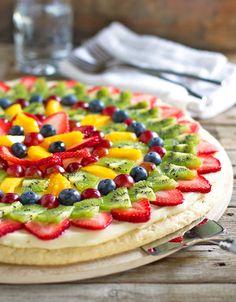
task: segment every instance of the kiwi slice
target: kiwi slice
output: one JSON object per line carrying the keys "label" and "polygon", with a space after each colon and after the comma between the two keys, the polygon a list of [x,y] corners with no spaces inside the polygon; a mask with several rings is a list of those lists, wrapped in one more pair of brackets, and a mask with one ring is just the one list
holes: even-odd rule
{"label": "kiwi slice", "polygon": [[201,159],[196,156],[192,154],[187,153],[175,152],[171,151],[167,151],[164,157],[163,158],[164,163],[165,161],[171,163],[181,166],[186,166],[186,167],[191,169],[198,168],[201,164]]}
{"label": "kiwi slice", "polygon": [[120,131],[122,132],[127,130],[127,125],[124,123],[110,123],[106,125],[98,128],[105,134],[107,134],[111,132]]}
{"label": "kiwi slice", "polygon": [[149,199],[147,200],[151,201],[155,201],[156,199],[155,193],[149,185],[147,181],[143,180],[144,181],[140,181],[134,184],[134,186],[129,189],[129,192],[130,200],[133,202],[143,198]]}
{"label": "kiwi slice", "polygon": [[113,143],[112,147],[117,148],[132,148],[140,150],[143,153],[147,153],[148,149],[149,149],[147,145],[141,142],[137,142],[125,140],[124,141],[120,141],[116,142]]}
{"label": "kiwi slice", "polygon": [[200,141],[200,137],[198,133],[195,133],[191,134],[183,134],[178,136],[177,139],[180,144],[191,144],[198,145]]}
{"label": "kiwi slice", "polygon": [[177,180],[183,179],[184,180],[188,180],[192,179],[196,177],[197,173],[195,170],[191,170],[184,166],[180,166],[173,164],[167,164],[163,163],[160,165],[163,172],[170,178]]}
{"label": "kiwi slice", "polygon": [[132,110],[128,110],[128,114],[130,118],[139,122],[145,122],[149,119],[156,118],[158,118],[159,112],[158,108],[154,108],[152,109],[146,109]]}
{"label": "kiwi slice", "polygon": [[68,107],[64,109],[68,114],[70,119],[72,119],[79,122],[83,119],[86,114],[86,111],[81,109],[70,109],[70,107]]}
{"label": "kiwi slice", "polygon": [[7,175],[7,173],[5,171],[1,170],[0,171],[0,182],[4,180],[4,179]]}
{"label": "kiwi slice", "polygon": [[195,154],[197,153],[197,149],[196,145],[190,144],[180,144],[172,146],[168,145],[164,147],[169,151],[174,151],[184,153],[188,153]]}
{"label": "kiwi slice", "polygon": [[86,218],[93,218],[99,211],[99,206],[85,206],[80,208],[76,207],[74,208],[73,212],[72,212],[70,217],[71,219]]}
{"label": "kiwi slice", "polygon": [[49,184],[49,180],[47,179],[24,179],[22,183],[22,187],[21,189],[22,193],[30,191],[32,191],[38,194],[43,194],[47,189]]}
{"label": "kiwi slice", "polygon": [[40,213],[45,211],[45,208],[39,205],[26,205],[28,206],[23,206],[14,210],[7,215],[10,219],[24,223],[33,219]]}
{"label": "kiwi slice", "polygon": [[65,218],[69,218],[74,208],[73,206],[58,206],[60,207],[45,210],[34,217],[33,216],[33,220],[45,223],[58,223],[65,219]]}
{"label": "kiwi slice", "polygon": [[82,192],[84,190],[88,188],[96,188],[97,185],[99,181],[99,178],[96,176],[87,172],[83,171],[79,171],[77,172],[69,173],[65,173],[64,175],[78,190],[78,191]]}
{"label": "kiwi slice", "polygon": [[148,129],[153,131],[157,131],[161,130],[161,129],[175,124],[176,123],[176,119],[172,117],[168,117],[170,118],[160,119],[156,119],[148,120],[146,124],[146,125]]}
{"label": "kiwi slice", "polygon": [[131,201],[129,196],[128,191],[126,187],[121,187],[111,192],[107,195],[103,197],[103,203],[100,207],[102,210],[109,211],[113,209],[123,208],[127,208],[131,207]]}
{"label": "kiwi slice", "polygon": [[174,138],[179,135],[183,133],[183,132],[187,130],[187,126],[185,125],[174,124],[163,128],[161,130],[157,130],[158,135],[164,139],[169,138]]}
{"label": "kiwi slice", "polygon": [[17,201],[10,204],[8,203],[0,203],[0,217],[2,217],[8,214],[14,210],[19,208],[23,206],[22,205],[19,201]]}
{"label": "kiwi slice", "polygon": [[23,111],[27,113],[36,114],[44,114],[44,106],[40,103],[31,103],[26,107],[25,107]]}
{"label": "kiwi slice", "polygon": [[45,78],[40,78],[38,79],[37,79],[30,92],[31,95],[43,95],[41,96],[46,97],[49,93],[49,89],[47,84],[47,80],[46,82]]}
{"label": "kiwi slice", "polygon": [[103,203],[103,199],[102,197],[100,198],[95,198],[85,199],[81,201],[75,203],[74,206],[78,208],[82,208],[92,206],[101,206]]}
{"label": "kiwi slice", "polygon": [[135,164],[135,161],[124,159],[111,158],[103,157],[102,159],[101,157],[97,163],[97,165],[104,166],[121,173],[125,173],[128,174],[131,170]]}
{"label": "kiwi slice", "polygon": [[176,188],[177,184],[177,182],[173,179],[170,178],[165,175],[161,175],[159,171],[155,170],[149,174],[149,175],[147,179],[148,186],[150,186],[154,191],[155,192],[161,190],[167,190]]}
{"label": "kiwi slice", "polygon": [[142,109],[146,108],[145,109],[149,108],[149,104],[148,102],[144,100],[145,101],[142,101],[128,107],[128,110],[138,109]]}

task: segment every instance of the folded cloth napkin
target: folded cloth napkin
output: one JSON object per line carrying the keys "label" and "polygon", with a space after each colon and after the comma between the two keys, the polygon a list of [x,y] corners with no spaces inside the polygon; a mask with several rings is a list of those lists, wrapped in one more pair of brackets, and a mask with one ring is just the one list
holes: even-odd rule
{"label": "folded cloth napkin", "polygon": [[[100,46],[116,59],[123,62],[136,64],[142,67],[153,67],[165,69],[169,69],[180,72],[191,73],[202,76],[220,80],[224,80],[224,85],[218,86],[194,80],[179,78],[175,76],[168,76],[171,78],[182,82],[198,93],[207,97],[206,100],[201,100],[192,96],[188,95],[187,91],[182,87],[153,76],[145,74],[132,68],[118,67],[110,68],[104,72],[99,74],[93,74],[85,73],[74,64],[67,59],[63,61],[59,64],[59,72],[63,75],[93,85],[112,85],[124,89],[129,89],[140,92],[151,93],[174,105],[179,106],[187,110],[192,117],[207,118],[212,117],[226,110],[235,104],[236,100],[235,86],[236,82],[236,64],[229,63],[224,55],[220,53],[198,50],[170,41],[154,36],[137,34],[118,22],[113,22],[108,27],[103,29],[90,40],[96,39],[96,43]],[[85,58],[93,61],[93,57],[88,53],[84,53],[84,48],[78,47],[73,52],[74,56]]]}

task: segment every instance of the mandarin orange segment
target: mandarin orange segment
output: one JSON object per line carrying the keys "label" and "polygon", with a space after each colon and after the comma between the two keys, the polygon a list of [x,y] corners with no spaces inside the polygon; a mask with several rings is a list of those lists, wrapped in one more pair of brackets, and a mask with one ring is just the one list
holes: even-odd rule
{"label": "mandarin orange segment", "polygon": [[13,143],[9,138],[8,136],[0,136],[0,146],[2,146],[11,147]]}
{"label": "mandarin orange segment", "polygon": [[110,157],[125,159],[134,160],[141,160],[143,156],[142,157],[142,152],[140,150],[131,148],[110,148],[107,156]]}
{"label": "mandarin orange segment", "polygon": [[13,125],[18,125],[23,127],[24,129],[25,134],[32,132],[39,132],[39,127],[35,119],[32,118],[28,116],[23,113],[19,113],[21,114],[17,114],[16,118],[13,121]]}
{"label": "mandarin orange segment", "polygon": [[75,146],[79,144],[83,139],[83,134],[79,131],[72,131],[72,132],[61,134],[55,135],[44,139],[44,140],[41,144],[41,146],[47,149],[51,143],[58,141],[61,141],[65,143],[67,149],[73,146]]}
{"label": "mandarin orange segment", "polygon": [[14,104],[12,105],[5,110],[5,114],[12,117],[22,112],[22,108],[20,104]]}
{"label": "mandarin orange segment", "polygon": [[54,194],[52,195],[58,196],[61,191],[65,189],[71,188],[73,187],[69,181],[64,176],[59,173],[54,173],[50,175],[49,179],[49,183],[47,191],[47,194]]}
{"label": "mandarin orange segment", "polygon": [[48,117],[49,116],[56,113],[63,111],[63,109],[61,105],[58,101],[52,99],[48,101],[45,109],[45,113]]}
{"label": "mandarin orange segment", "polygon": [[105,136],[105,139],[109,140],[113,142],[120,141],[124,140],[137,141],[137,138],[135,134],[131,132],[120,132],[116,131],[118,132],[111,132]]}
{"label": "mandarin orange segment", "polygon": [[9,192],[13,193],[17,191],[16,190],[20,185],[22,182],[24,178],[11,177],[7,177],[1,182],[0,186],[0,190],[4,193],[9,193]]}
{"label": "mandarin orange segment", "polygon": [[81,126],[90,125],[92,125],[97,128],[101,127],[105,125],[111,121],[111,118],[109,116],[97,114],[89,114],[83,118],[81,122]]}
{"label": "mandarin orange segment", "polygon": [[32,160],[38,160],[44,158],[46,158],[52,155],[52,154],[45,150],[43,147],[39,146],[32,146],[28,148],[28,157]]}
{"label": "mandarin orange segment", "polygon": [[117,173],[115,172],[111,169],[104,167],[96,165],[88,165],[90,166],[83,167],[81,170],[85,171],[97,176],[97,177],[113,179],[117,176]]}

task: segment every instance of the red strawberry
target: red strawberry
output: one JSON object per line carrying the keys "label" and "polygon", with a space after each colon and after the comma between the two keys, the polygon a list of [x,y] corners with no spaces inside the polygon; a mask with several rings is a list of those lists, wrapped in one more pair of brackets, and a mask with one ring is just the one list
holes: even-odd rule
{"label": "red strawberry", "polygon": [[74,151],[81,150],[81,149],[93,147],[99,144],[101,140],[102,139],[98,136],[94,136],[83,140],[83,142],[76,146],[69,149],[68,151]]}
{"label": "red strawberry", "polygon": [[11,122],[8,121],[3,119],[0,119],[0,135],[7,135],[9,130],[11,126]]}
{"label": "red strawberry", "polygon": [[26,223],[25,222],[25,227],[30,233],[34,235],[40,239],[45,240],[49,240],[54,239],[58,237],[70,226],[70,222],[68,218],[65,219],[59,223],[43,223],[35,221],[30,221]]}
{"label": "red strawberry", "polygon": [[191,180],[179,180],[177,189],[178,189],[183,192],[194,192],[207,193],[211,191],[211,185],[208,180],[204,178],[205,177],[199,175],[195,178]]}
{"label": "red strawberry", "polygon": [[176,237],[170,240],[169,242],[176,243],[182,243],[184,241],[184,237],[183,236],[179,236],[177,237]]}
{"label": "red strawberry", "polygon": [[159,107],[161,110],[161,116],[162,118],[173,117],[179,118],[183,116],[183,111],[180,109],[175,107],[169,106],[159,106]]}
{"label": "red strawberry", "polygon": [[151,203],[156,205],[159,206],[175,206],[179,204],[183,203],[184,199],[182,192],[176,189],[172,189],[174,190],[168,190],[160,191],[156,192],[156,201],[152,201]]}
{"label": "red strawberry", "polygon": [[136,223],[148,222],[151,216],[151,207],[149,201],[146,199],[142,199],[138,201],[133,203],[131,208],[125,209],[113,209],[111,212],[113,218],[122,221],[124,221]]}
{"label": "red strawberry", "polygon": [[78,81],[74,80],[67,80],[66,83],[67,88],[72,88],[78,83],[80,83]]}
{"label": "red strawberry", "polygon": [[217,147],[210,143],[206,141],[202,140],[199,145],[198,144],[197,151],[198,155],[206,155],[213,154],[219,151]]}
{"label": "red strawberry", "polygon": [[188,129],[186,132],[187,133],[195,133],[199,131],[199,124],[195,122],[187,120],[182,119],[178,121],[178,124],[185,125],[189,128]]}
{"label": "red strawberry", "polygon": [[0,219],[0,237],[5,235],[5,234],[13,232],[22,228],[23,225],[19,222],[8,219]]}
{"label": "red strawberry", "polygon": [[48,117],[43,121],[43,125],[48,124],[49,124],[55,127],[56,131],[57,134],[61,134],[64,133],[69,132],[69,121],[68,114],[65,112],[60,112],[53,114]]}
{"label": "red strawberry", "polygon": [[61,162],[61,161],[60,157],[56,156],[55,154],[46,158],[45,158],[38,160],[33,160],[35,161],[25,159],[21,159],[14,156],[7,147],[3,146],[0,146],[0,150],[1,158],[11,163],[18,164],[25,167],[34,166],[39,166],[56,164],[60,164]]}
{"label": "red strawberry", "polygon": [[89,218],[85,218],[75,219],[71,221],[74,226],[87,229],[94,230],[99,230],[104,229],[109,225],[111,224],[112,220],[112,216],[110,213],[106,212],[102,212],[97,214],[92,218],[88,219]]}
{"label": "red strawberry", "polygon": [[37,77],[33,76],[25,76],[21,78],[20,81],[25,86],[30,90],[33,86],[37,80]]}
{"label": "red strawberry", "polygon": [[213,173],[221,170],[221,164],[219,160],[211,155],[207,155],[203,156],[203,154],[200,158],[202,159],[202,164],[197,170],[198,173],[201,174]]}
{"label": "red strawberry", "polygon": [[5,83],[1,81],[0,82],[0,90],[4,92],[6,92],[12,88]]}
{"label": "red strawberry", "polygon": [[54,153],[55,156],[57,156],[62,159],[75,158],[87,158],[91,156],[91,155],[88,149],[83,149],[81,150],[80,150],[72,152],[62,152]]}
{"label": "red strawberry", "polygon": [[95,93],[101,89],[101,86],[94,86],[90,88],[87,90],[87,93],[91,94],[89,93]]}
{"label": "red strawberry", "polygon": [[207,219],[209,218],[204,218],[198,225],[198,226],[206,224],[209,220]]}
{"label": "red strawberry", "polygon": [[154,108],[156,106],[157,98],[157,97],[152,95],[136,92],[137,93],[133,93],[133,98],[132,96],[131,104],[136,104],[143,101],[147,101],[150,105],[150,108]]}

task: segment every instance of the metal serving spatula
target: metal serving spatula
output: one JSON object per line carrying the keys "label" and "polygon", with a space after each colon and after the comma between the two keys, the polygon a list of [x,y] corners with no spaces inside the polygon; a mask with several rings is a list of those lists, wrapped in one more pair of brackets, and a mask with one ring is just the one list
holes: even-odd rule
{"label": "metal serving spatula", "polygon": [[174,253],[184,248],[200,243],[205,242],[209,242],[219,246],[222,249],[230,252],[236,254],[236,239],[229,239],[231,238],[223,239],[218,236],[223,233],[225,229],[221,225],[216,222],[212,220],[208,220],[206,223],[202,224],[200,223],[184,233],[183,238],[180,242],[173,240],[158,245],[156,241],[141,247],[143,250],[150,255],[163,257]]}

